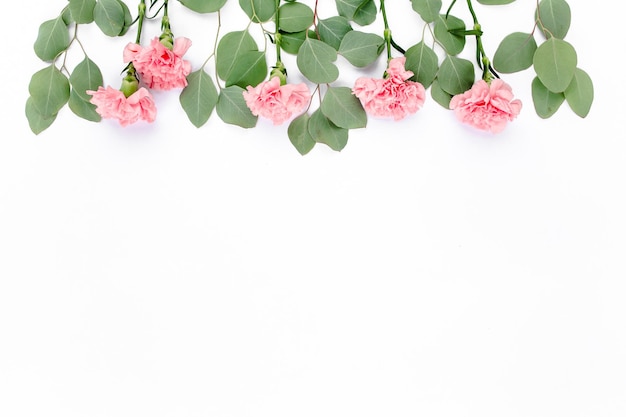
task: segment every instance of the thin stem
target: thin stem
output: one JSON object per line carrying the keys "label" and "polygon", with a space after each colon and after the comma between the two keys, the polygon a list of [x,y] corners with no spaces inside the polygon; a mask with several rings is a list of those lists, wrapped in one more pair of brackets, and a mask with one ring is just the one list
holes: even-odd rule
{"label": "thin stem", "polygon": [[386,44],[387,54],[387,60],[391,60],[392,57],[391,52],[392,42],[391,35],[391,31],[389,27],[385,6],[385,0],[380,0],[380,10],[383,18],[384,26],[384,39]]}

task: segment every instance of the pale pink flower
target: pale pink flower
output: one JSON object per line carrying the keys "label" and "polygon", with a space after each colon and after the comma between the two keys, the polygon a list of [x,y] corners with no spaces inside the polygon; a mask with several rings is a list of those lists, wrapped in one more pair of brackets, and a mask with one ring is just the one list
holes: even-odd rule
{"label": "pale pink flower", "polygon": [[145,48],[135,43],[129,43],[124,50],[123,57],[125,62],[132,62],[142,80],[149,88],[157,90],[168,90],[176,88],[183,88],[187,86],[187,77],[191,71],[191,63],[181,58],[191,46],[191,42],[188,38],[180,37],[175,39],[172,50],[169,49],[160,42],[158,37],[154,37],[149,46]]}
{"label": "pale pink flower", "polygon": [[425,89],[421,83],[407,80],[413,76],[413,72],[405,69],[405,57],[390,59],[386,73],[386,77],[382,79],[363,77],[358,78],[352,90],[353,94],[359,98],[366,112],[372,116],[381,117],[392,117],[396,120],[403,119],[406,115],[415,113],[423,106],[425,99]]}
{"label": "pale pink flower", "polygon": [[248,107],[255,116],[260,116],[272,120],[274,125],[279,125],[305,109],[310,100],[310,93],[308,88],[305,83],[280,85],[280,78],[276,76],[267,81],[263,82],[255,87],[248,86],[246,91],[243,92],[244,99]]}
{"label": "pale pink flower", "polygon": [[459,120],[476,128],[494,133],[501,132],[506,126],[507,122],[511,121],[517,117],[521,110],[522,105],[521,101],[517,99],[513,100],[513,95],[511,87],[506,83],[500,79],[495,79],[488,83],[481,79],[474,84],[471,89],[461,94],[455,95],[450,102],[450,109],[454,110],[456,115]]}
{"label": "pale pink flower", "polygon": [[87,93],[93,97],[89,101],[96,106],[96,111],[101,117],[111,119],[117,119],[121,126],[127,126],[140,120],[143,120],[151,123],[155,120],[157,111],[154,101],[149,91],[145,88],[140,88],[133,94],[126,98],[122,91],[116,89],[110,86],[104,87],[100,86],[97,91],[87,91]]}

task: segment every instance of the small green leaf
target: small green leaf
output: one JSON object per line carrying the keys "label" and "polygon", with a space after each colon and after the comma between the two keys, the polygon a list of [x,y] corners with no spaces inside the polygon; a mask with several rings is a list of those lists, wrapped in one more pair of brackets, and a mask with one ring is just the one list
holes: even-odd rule
{"label": "small green leaf", "polygon": [[228,124],[231,124],[239,126],[243,128],[251,128],[255,126],[258,120],[258,117],[253,115],[247,106],[244,99],[243,94],[244,89],[238,86],[234,85],[221,90],[216,107],[216,111],[221,120]]}
{"label": "small green leaf", "polygon": [[49,20],[42,23],[39,27],[38,35],[34,45],[35,54],[44,61],[50,62],[56,58],[60,53],[68,48],[70,41],[68,29],[61,16],[60,16],[55,19]]}
{"label": "small green leaf", "polygon": [[449,32],[449,30],[465,30],[465,23],[460,19],[454,16],[450,15],[446,18],[446,15],[440,14],[435,22],[434,31],[435,38],[438,40],[449,55],[458,55],[464,48],[466,40],[465,36],[456,35]]}
{"label": "small green leaf", "polygon": [[53,64],[36,72],[31,78],[28,89],[32,99],[32,103],[45,120],[56,114],[66,104],[69,99],[70,91],[70,83],[66,76],[59,71]]}
{"label": "small green leaf", "polygon": [[341,42],[338,52],[341,55],[353,65],[357,67],[366,67],[375,61],[381,53],[381,48],[384,44],[384,39],[376,34],[353,30],[346,33]]}
{"label": "small green leaf", "polygon": [[299,69],[304,76],[312,82],[317,84],[326,83],[330,83],[336,80],[339,75],[339,71],[336,65],[333,64],[337,57],[337,51],[333,48],[323,42],[316,39],[307,38],[301,46],[297,56],[296,62]]}
{"label": "small green leaf", "polygon": [[190,73],[187,78],[188,84],[183,90],[179,98],[182,107],[192,124],[197,127],[204,125],[208,120],[219,99],[219,95],[211,77],[202,69]]}
{"label": "small green leaf", "polygon": [[565,41],[555,38],[550,38],[539,46],[536,51],[533,58],[533,65],[536,73],[540,80],[550,91],[559,93],[564,91],[569,85],[574,75],[577,63],[577,55],[575,50],[572,45]]}
{"label": "small green leaf", "polygon": [[32,97],[28,97],[25,108],[25,112],[31,131],[37,135],[45,130],[56,120],[57,114],[55,114],[46,117],[42,116],[34,105]]}
{"label": "small green leaf", "polygon": [[321,109],[317,109],[311,116],[308,125],[309,133],[315,142],[324,144],[336,151],[341,151],[347,144],[349,133],[348,129],[341,128],[335,125],[322,113]]}
{"label": "small green leaf", "polygon": [[307,30],[311,26],[313,25],[314,17],[314,12],[309,6],[302,3],[292,2],[294,3],[286,3],[279,7],[279,27],[281,31],[290,32],[299,32]]}
{"label": "small green leaf", "polygon": [[435,21],[439,15],[442,5],[442,0],[411,0],[412,4],[412,9],[419,14],[422,20],[427,23],[431,23]]}
{"label": "small green leaf", "polygon": [[118,36],[123,30],[125,26],[125,12],[123,7],[119,0],[99,0],[94,8],[94,20],[96,24],[105,35],[112,37]]}
{"label": "small green leaf", "polygon": [[73,113],[78,116],[86,120],[94,122],[98,122],[101,120],[101,116],[96,112],[96,106],[92,104],[88,101],[82,99],[76,91],[73,88],[70,93],[70,97],[68,102],[68,106]]}
{"label": "small green leaf", "polygon": [[471,88],[475,80],[474,65],[468,60],[452,56],[448,56],[442,63],[437,76],[440,87],[449,94],[454,95],[462,93]]}
{"label": "small green leaf", "polygon": [[290,141],[296,149],[301,155],[306,155],[311,150],[312,150],[316,143],[311,136],[308,130],[308,124],[310,117],[307,113],[305,113],[295,118],[290,123],[287,132]]}
{"label": "small green leaf", "polygon": [[216,67],[218,75],[222,80],[227,80],[235,67],[235,63],[238,57],[247,52],[258,50],[257,44],[247,30],[235,31],[225,34],[220,40],[216,52]]}
{"label": "small green leaf", "polygon": [[503,5],[511,3],[515,1],[516,0],[477,0],[479,4],[480,3],[486,5]]}
{"label": "small green leaf", "polygon": [[83,24],[87,24],[93,22],[94,18],[94,9],[96,4],[96,0],[69,0],[69,8],[73,19],[76,23]]}
{"label": "small green leaf", "polygon": [[577,68],[570,84],[563,93],[570,107],[576,114],[582,118],[586,117],[590,110],[594,97],[594,90],[592,81],[590,77],[586,72],[579,68]]}
{"label": "small green leaf", "polygon": [[353,95],[351,89],[347,87],[330,87],[325,93],[320,107],[323,114],[334,124],[339,127],[350,129],[362,128],[366,127],[367,121],[367,116],[363,108],[361,103],[357,97]]}
{"label": "small green leaf", "polygon": [[215,12],[221,9],[225,5],[227,0],[179,0],[181,4],[193,11],[200,13],[210,13]]}
{"label": "small green leaf", "polygon": [[503,39],[499,45],[493,57],[493,65],[496,70],[501,73],[512,73],[524,70],[530,68],[533,62],[533,57],[537,47],[536,41],[531,34],[519,32],[515,32],[510,34]]}
{"label": "small green leaf", "polygon": [[538,77],[535,77],[531,84],[531,91],[534,107],[537,115],[543,119],[546,119],[550,117],[558,110],[565,99],[564,93],[554,93],[547,89],[542,83]]}
{"label": "small green leaf", "polygon": [[310,37],[316,37],[315,31],[309,30],[308,31],[296,32],[294,33],[280,32],[280,45],[283,50],[288,53],[296,56],[302,44],[307,37],[307,35]]}
{"label": "small green leaf", "polygon": [[414,74],[411,79],[421,83],[426,89],[431,85],[435,78],[439,67],[438,61],[438,57],[434,50],[423,42],[417,44],[410,47],[405,54],[406,60],[405,65],[405,69],[412,71]]}
{"label": "small green leaf", "polygon": [[269,21],[274,15],[276,11],[276,4],[275,0],[239,0],[239,4],[241,8],[248,16],[252,21],[256,23]]}
{"label": "small green leaf", "polygon": [[450,110],[450,102],[452,98],[452,95],[448,93],[441,88],[437,79],[436,78],[430,86],[431,96],[434,101],[440,105],[444,108]]}
{"label": "small green leaf", "polygon": [[225,81],[227,87],[233,85],[238,85],[243,88],[247,87],[249,85],[255,86],[261,82],[266,78],[268,71],[265,52],[261,51],[248,51],[239,55],[235,61],[234,67]]}
{"label": "small green leaf", "polygon": [[329,18],[320,20],[318,23],[317,29],[319,34],[320,40],[338,50],[342,40],[345,34],[353,30],[347,18],[340,16],[333,16]]}
{"label": "small green leaf", "polygon": [[82,100],[90,100],[91,96],[86,93],[86,91],[91,90],[96,91],[98,87],[103,85],[103,78],[100,70],[96,64],[92,60],[85,56],[85,57],[74,69],[69,78],[72,87]]}
{"label": "small green leaf", "polygon": [[563,39],[566,35],[569,29],[571,22],[571,11],[568,3],[564,0],[541,0],[535,14],[536,19],[539,23],[538,27],[541,29],[546,38],[554,37],[558,39]]}

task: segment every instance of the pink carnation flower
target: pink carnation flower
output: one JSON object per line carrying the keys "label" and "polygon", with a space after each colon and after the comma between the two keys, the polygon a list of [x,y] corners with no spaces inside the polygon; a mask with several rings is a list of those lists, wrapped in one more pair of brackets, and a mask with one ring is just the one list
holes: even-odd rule
{"label": "pink carnation flower", "polygon": [[191,41],[186,38],[182,37],[174,39],[173,49],[171,50],[166,47],[160,42],[158,37],[154,37],[149,46],[144,48],[140,45],[134,43],[130,43],[125,47],[123,56],[125,62],[132,62],[144,83],[150,88],[157,90],[168,90],[176,88],[183,88],[187,86],[187,77],[191,71],[191,62],[181,59],[191,45]]}
{"label": "pink carnation flower", "polygon": [[386,78],[380,79],[361,77],[357,79],[352,90],[354,95],[359,98],[367,113],[373,116],[382,117],[392,117],[396,120],[403,119],[406,115],[415,113],[423,106],[425,99],[425,89],[419,82],[407,81],[413,76],[413,72],[406,70],[404,66],[406,61],[404,57],[390,59],[386,73]]}
{"label": "pink carnation flower", "polygon": [[126,98],[123,92],[110,86],[104,87],[100,86],[97,91],[87,91],[87,93],[93,97],[89,101],[96,106],[96,111],[101,117],[111,119],[117,119],[122,126],[127,126],[139,120],[143,120],[149,122],[153,122],[156,117],[157,110],[150,92],[145,88],[140,88],[133,94]]}
{"label": "pink carnation flower", "polygon": [[481,79],[474,84],[471,89],[461,94],[455,95],[450,102],[450,109],[454,110],[459,120],[476,128],[494,133],[502,131],[506,126],[507,122],[512,121],[520,113],[522,105],[521,101],[517,99],[513,100],[513,95],[511,87],[506,83],[500,79],[493,79],[490,84]]}
{"label": "pink carnation flower", "polygon": [[267,81],[263,82],[256,87],[248,86],[246,91],[243,92],[244,99],[248,107],[255,116],[261,116],[271,120],[275,126],[283,123],[294,115],[303,111],[310,101],[310,93],[308,88],[305,83],[280,85],[280,77],[276,76]]}

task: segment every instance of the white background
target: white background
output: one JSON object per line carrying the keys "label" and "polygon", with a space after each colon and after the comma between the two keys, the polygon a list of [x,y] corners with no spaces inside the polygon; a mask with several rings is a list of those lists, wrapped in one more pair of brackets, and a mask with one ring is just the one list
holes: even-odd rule
{"label": "white background", "polygon": [[[534,113],[530,93],[532,70],[504,76],[524,104],[522,114],[499,135],[484,134],[462,125],[429,98],[420,112],[400,122],[370,119],[366,129],[351,131],[348,146],[339,154],[320,144],[302,158],[288,141],[286,129],[261,120],[253,131],[226,125],[215,115],[200,130],[190,125],[178,103],[178,92],[157,93],[158,121],[124,129],[109,121],[96,124],[77,119],[65,107],[52,127],[36,137],[30,131],[23,111],[30,76],[45,65],[31,51],[40,22],[58,16],[64,0],[4,3],[3,132],[0,141],[0,416],[7,417],[346,417],[414,416],[437,417],[623,417],[626,413],[626,263],[625,139],[623,97],[621,3],[571,0],[573,21],[566,39],[576,47],[579,65],[595,82],[595,102],[587,118],[576,117],[566,103],[552,119],[542,120]],[[505,7],[474,6],[485,31],[485,46],[490,53],[508,32],[532,30],[534,1],[521,0]],[[174,35],[191,37],[194,43],[187,56],[196,68],[212,52],[216,18],[193,15],[172,1],[170,13]],[[119,86],[122,47],[135,37],[134,27],[124,39],[105,39],[93,28],[78,32],[88,53],[101,67],[106,83]],[[420,41],[421,26],[408,1],[387,4],[393,35],[404,46]],[[247,24],[232,0],[223,15],[222,34]],[[159,24],[146,25],[146,40],[157,34]],[[467,19],[464,2],[457,2],[455,14]],[[299,81],[296,67],[288,67],[291,82]],[[353,79],[344,74],[336,85],[351,85]],[[70,60],[83,59],[79,48],[73,47]]]}

